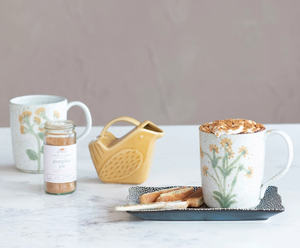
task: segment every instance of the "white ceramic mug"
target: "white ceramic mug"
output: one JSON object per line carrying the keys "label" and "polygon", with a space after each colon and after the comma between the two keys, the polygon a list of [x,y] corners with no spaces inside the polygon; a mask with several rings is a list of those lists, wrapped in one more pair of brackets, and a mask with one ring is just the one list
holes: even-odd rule
{"label": "white ceramic mug", "polygon": [[[288,135],[284,132],[279,130],[264,130],[256,133],[223,135],[218,137],[211,133],[207,133],[200,130],[200,149],[201,175],[204,200],[207,206],[215,208],[252,208],[258,205],[265,192],[266,188],[274,181],[283,176],[287,171],[291,165],[293,156],[293,147],[292,142]],[[265,157],[265,141],[270,134],[280,134],[285,140],[288,147],[288,160],[286,165],[280,172],[263,184],[262,185]]]}
{"label": "white ceramic mug", "polygon": [[15,166],[21,171],[31,173],[43,173],[43,147],[44,127],[44,123],[49,120],[60,119],[67,119],[67,111],[73,106],[78,106],[82,108],[86,116],[86,129],[77,139],[78,142],[85,138],[91,130],[92,121],[90,112],[86,105],[80,102],[76,101],[68,103],[67,99],[59,96],[43,95],[28,95],[14,98],[10,100],[10,122],[12,141],[13,151]]}

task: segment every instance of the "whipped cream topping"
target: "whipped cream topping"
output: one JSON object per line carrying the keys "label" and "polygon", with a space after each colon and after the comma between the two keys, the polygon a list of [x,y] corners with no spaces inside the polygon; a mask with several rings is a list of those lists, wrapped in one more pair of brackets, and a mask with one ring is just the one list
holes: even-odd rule
{"label": "whipped cream topping", "polygon": [[255,122],[251,120],[241,119],[227,119],[223,120],[217,120],[213,122],[206,123],[200,126],[200,130],[204,132],[211,133],[215,134],[218,137],[225,134],[242,134],[259,132],[260,131],[265,130],[265,127],[261,124]]}

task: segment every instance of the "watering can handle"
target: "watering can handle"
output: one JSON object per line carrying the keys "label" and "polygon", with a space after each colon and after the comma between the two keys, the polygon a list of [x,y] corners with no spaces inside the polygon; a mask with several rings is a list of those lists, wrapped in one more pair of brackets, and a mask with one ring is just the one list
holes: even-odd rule
{"label": "watering can handle", "polygon": [[106,133],[109,127],[112,125],[117,122],[122,122],[120,121],[128,122],[136,126],[137,126],[141,123],[140,122],[130,117],[122,116],[124,117],[119,117],[112,120],[104,127],[100,135],[100,137],[102,137],[106,136]]}

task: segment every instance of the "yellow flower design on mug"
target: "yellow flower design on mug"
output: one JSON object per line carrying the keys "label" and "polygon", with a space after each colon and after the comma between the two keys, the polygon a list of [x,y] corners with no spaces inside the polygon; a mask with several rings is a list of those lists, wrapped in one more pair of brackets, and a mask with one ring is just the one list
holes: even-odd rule
{"label": "yellow flower design on mug", "polygon": [[24,124],[23,115],[19,115],[19,120],[20,124]]}
{"label": "yellow flower design on mug", "polygon": [[214,149],[216,153],[219,153],[219,148],[214,144],[210,144],[212,145],[209,145],[210,152],[212,152]]}
{"label": "yellow flower design on mug", "polygon": [[32,114],[32,112],[28,111],[24,111],[22,114],[23,117],[30,117]]}
{"label": "yellow flower design on mug", "polygon": [[232,144],[233,144],[231,140],[232,139],[225,138],[223,139],[222,139],[220,143],[222,146],[223,148],[227,143],[228,148],[231,149]]}
{"label": "yellow flower design on mug", "polygon": [[244,153],[244,157],[246,158],[246,155],[249,155],[247,147],[241,146],[239,149],[238,153]]}
{"label": "yellow flower design on mug", "polygon": [[[22,135],[27,134],[31,135],[35,137],[37,142],[37,149],[31,149],[35,147],[26,148],[24,150],[30,160],[38,162],[37,163],[37,167],[39,172],[40,171],[42,163],[43,145],[44,134],[42,133],[45,131],[44,127],[44,123],[42,123],[42,119],[47,121],[51,120],[46,116],[46,111],[44,107],[40,107],[36,111],[32,111],[37,115],[32,117],[34,118],[29,118],[34,114],[30,111],[24,111],[18,116],[18,120],[20,124],[20,132]],[[58,116],[59,118],[59,113],[56,111],[54,111],[54,116]],[[36,126],[38,130],[38,132],[36,132],[36,131]]]}
{"label": "yellow flower design on mug", "polygon": [[57,119],[60,117],[60,113],[58,111],[54,111],[54,118],[58,118]]}
{"label": "yellow flower design on mug", "polygon": [[39,108],[35,111],[35,114],[39,116],[45,114],[45,108],[43,107]]}
{"label": "yellow flower design on mug", "polygon": [[229,160],[230,159],[234,157],[234,153],[235,154],[231,148],[229,148],[227,149],[228,155]]}
{"label": "yellow flower design on mug", "polygon": [[202,171],[205,177],[206,176],[207,178],[208,173],[208,169],[209,169],[205,164],[202,169]]}
{"label": "yellow flower design on mug", "polygon": [[25,131],[26,127],[22,125],[20,127],[20,133],[22,134],[26,134],[26,129]]}
{"label": "yellow flower design on mug", "polygon": [[[30,117],[32,114],[32,112],[28,111],[23,111],[21,115],[20,114],[18,119],[20,123],[20,125],[23,126],[23,123],[24,125],[26,120],[28,122]],[[21,130],[20,128],[20,130],[22,134],[23,134]],[[23,127],[19,127],[21,128]],[[24,129],[23,130],[24,132]]]}
{"label": "yellow flower design on mug", "polygon": [[245,175],[247,178],[251,178],[254,172],[252,171],[254,171],[253,167],[250,167],[249,165],[248,170]]}
{"label": "yellow flower design on mug", "polygon": [[42,107],[38,108],[35,112],[35,114],[41,118],[42,118],[47,121],[51,120],[46,116],[46,111],[44,107]]}
{"label": "yellow flower design on mug", "polygon": [[41,123],[41,119],[40,118],[35,116],[34,119],[34,123],[38,125]]}

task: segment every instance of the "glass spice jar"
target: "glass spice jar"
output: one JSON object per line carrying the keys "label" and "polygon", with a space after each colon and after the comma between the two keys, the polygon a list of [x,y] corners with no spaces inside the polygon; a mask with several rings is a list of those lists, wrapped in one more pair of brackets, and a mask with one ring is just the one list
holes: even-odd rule
{"label": "glass spice jar", "polygon": [[77,146],[76,141],[75,122],[68,120],[53,120],[45,123],[44,144],[44,189],[46,193],[56,195],[61,195],[73,193],[76,189],[77,179]]}

